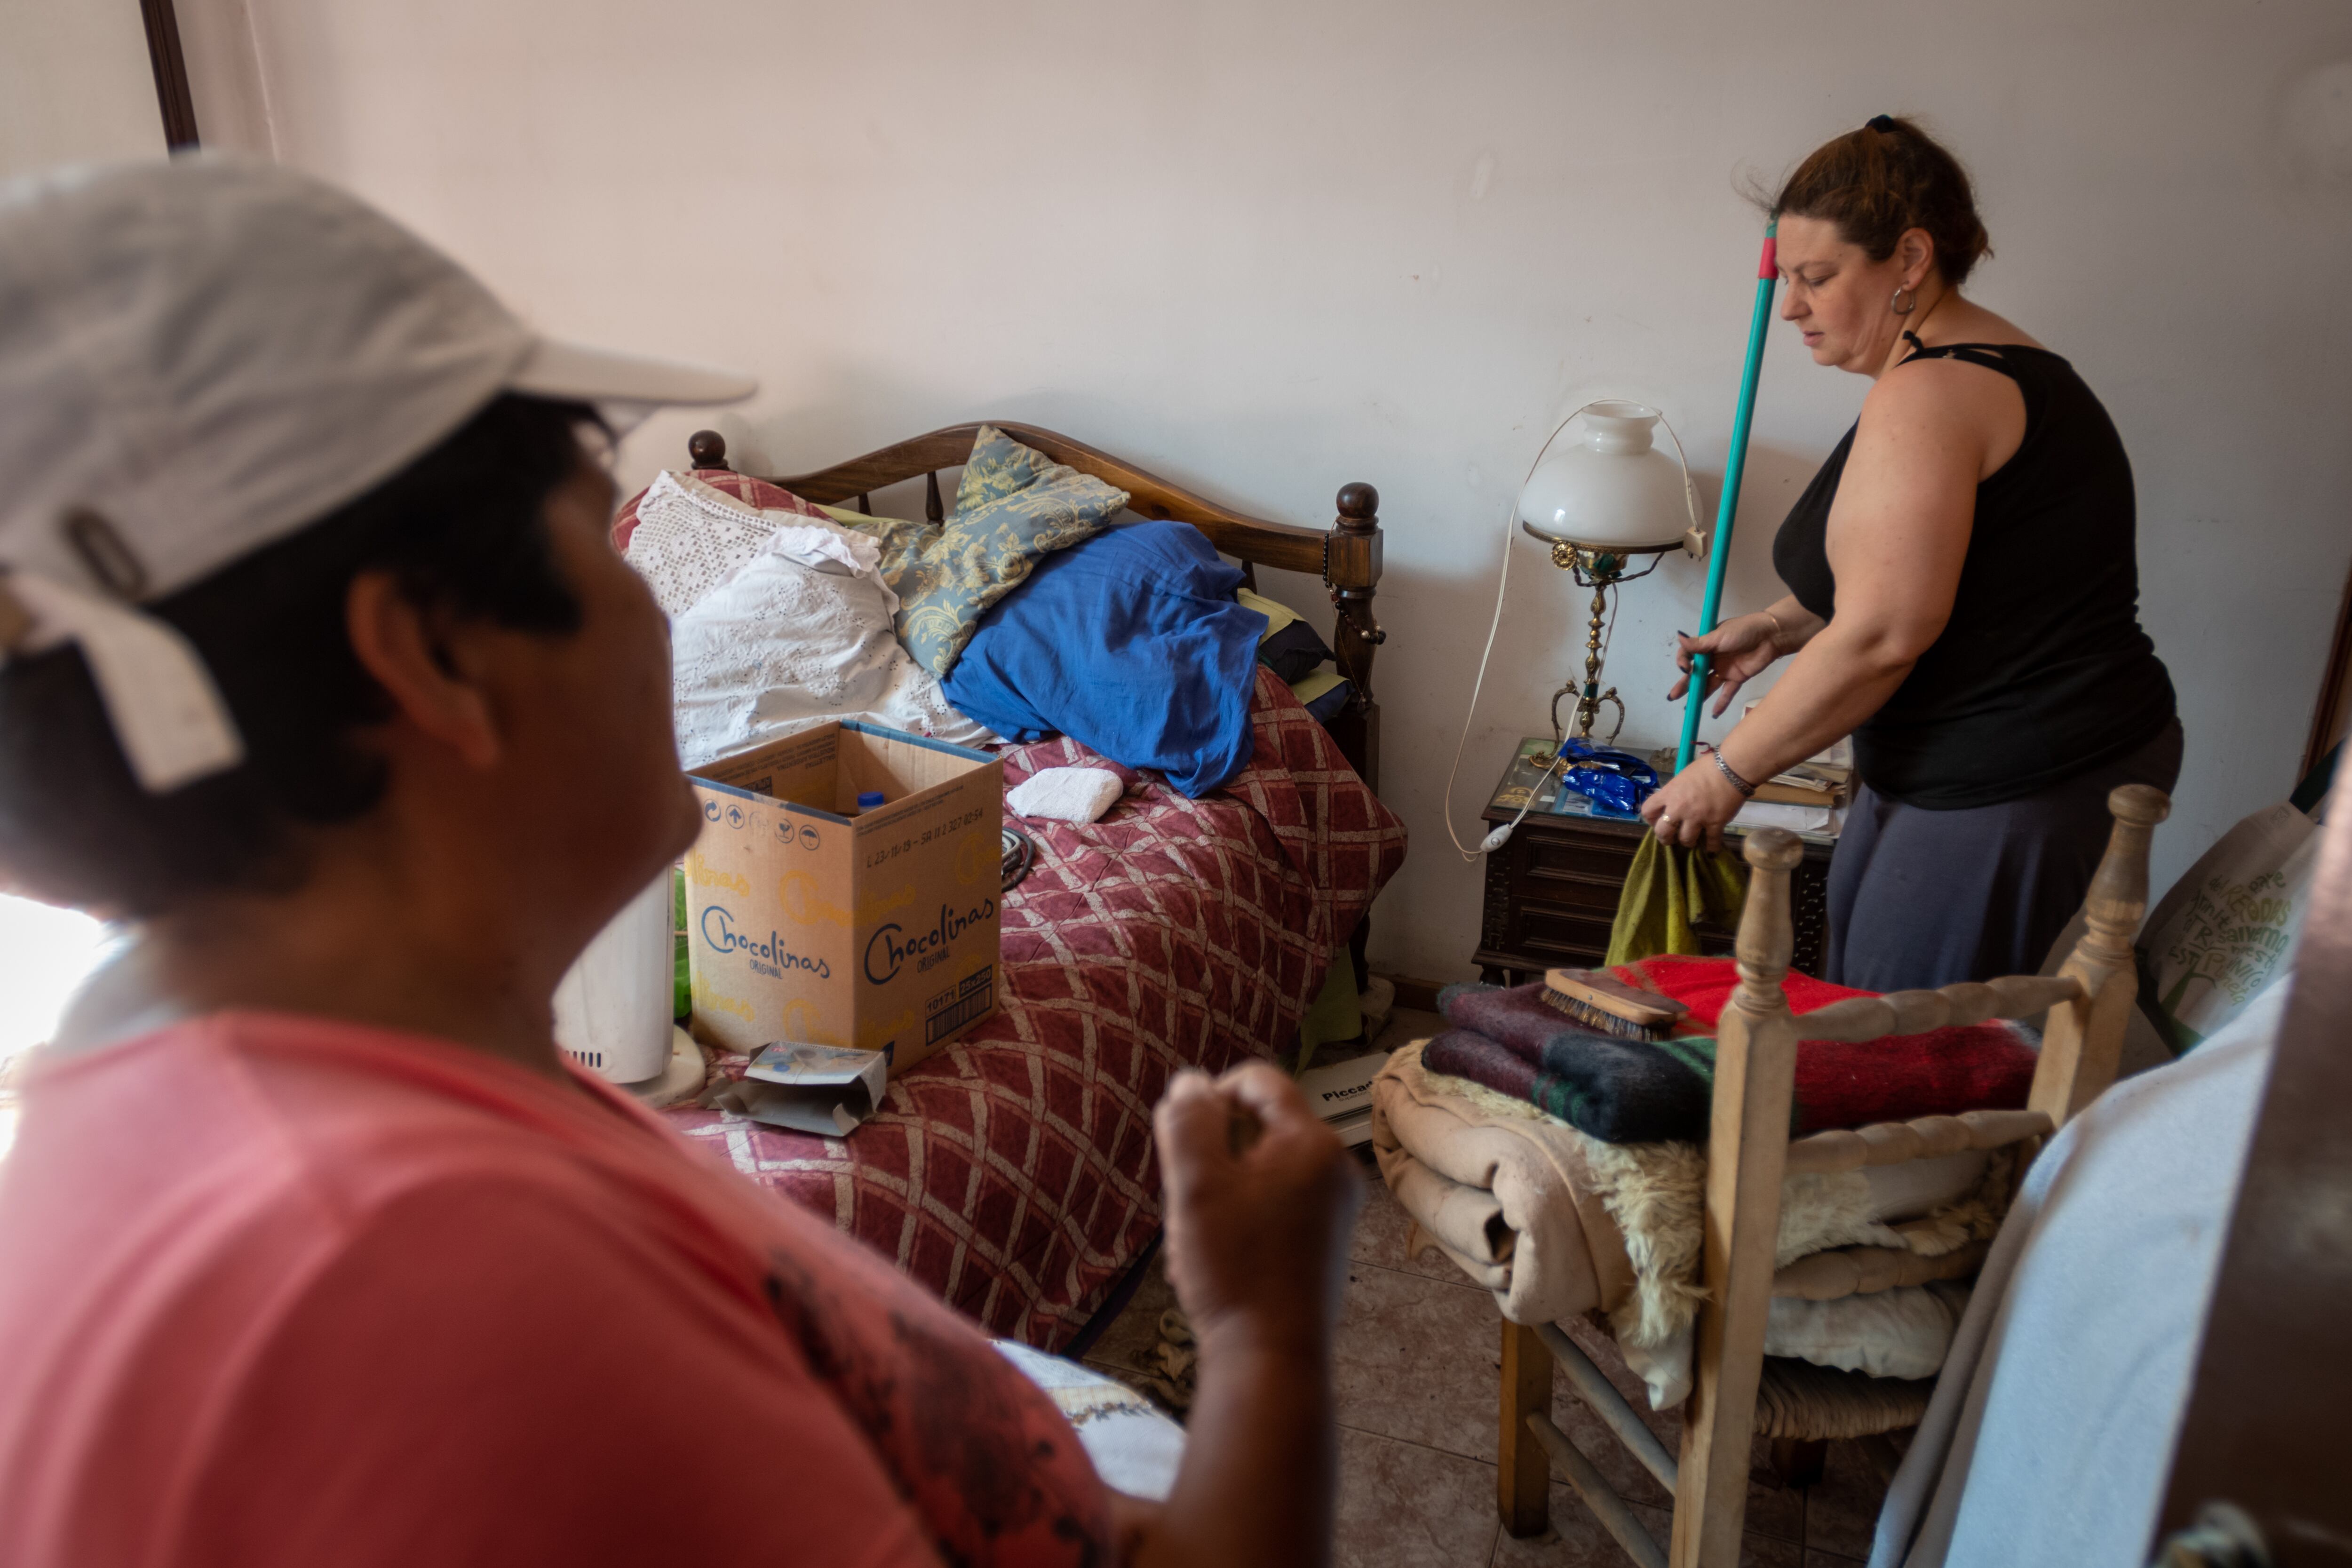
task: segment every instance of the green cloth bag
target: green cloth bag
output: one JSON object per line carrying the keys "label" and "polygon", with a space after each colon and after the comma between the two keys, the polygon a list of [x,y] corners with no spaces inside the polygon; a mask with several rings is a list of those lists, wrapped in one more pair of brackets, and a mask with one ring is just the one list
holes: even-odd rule
{"label": "green cloth bag", "polygon": [[1295,1072],[1304,1072],[1312,1065],[1318,1048],[1323,1044],[1355,1039],[1364,1033],[1361,998],[1358,989],[1353,961],[1349,948],[1344,943],[1336,948],[1321,990],[1299,1022],[1299,1050]]}
{"label": "green cloth bag", "polygon": [[1696,955],[1701,948],[1693,926],[1702,921],[1726,929],[1735,928],[1746,893],[1747,879],[1744,865],[1730,855],[1707,849],[1663,845],[1653,833],[1644,833],[1635,851],[1612,926],[1605,963],[1612,967],[1662,954]]}

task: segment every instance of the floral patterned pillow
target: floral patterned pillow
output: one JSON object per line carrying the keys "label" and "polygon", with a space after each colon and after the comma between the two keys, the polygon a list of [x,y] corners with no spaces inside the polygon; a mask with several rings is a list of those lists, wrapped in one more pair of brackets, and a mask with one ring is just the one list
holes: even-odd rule
{"label": "floral patterned pillow", "polygon": [[1025,580],[1038,559],[1098,534],[1129,500],[1128,493],[1031,449],[992,426],[982,426],[963,471],[954,513],[941,525],[831,513],[836,520],[877,536],[882,545],[881,573],[901,600],[895,626],[900,639],[919,664],[942,679],[953,668],[985,612]]}
{"label": "floral patterned pillow", "polygon": [[[875,538],[881,546],[880,571],[900,602],[894,629],[916,661],[939,678],[952,668],[986,611],[1026,579],[1037,560],[1096,535],[1128,504],[1128,493],[1054,460],[989,426],[982,426],[961,477],[954,512],[943,524],[868,516],[840,508],[818,508],[764,480],[726,470],[698,470],[688,476],[757,510],[788,511],[847,526]],[[624,505],[613,529],[616,547],[629,548],[646,491]]]}

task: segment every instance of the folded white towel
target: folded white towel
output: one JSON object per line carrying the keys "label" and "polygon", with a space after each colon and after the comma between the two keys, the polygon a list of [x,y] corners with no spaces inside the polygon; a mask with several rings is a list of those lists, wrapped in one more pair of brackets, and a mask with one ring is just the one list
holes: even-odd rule
{"label": "folded white towel", "polygon": [[1017,815],[1083,824],[1096,821],[1121,797],[1124,786],[1118,775],[1102,768],[1065,767],[1043,770],[1006,794],[1005,805]]}

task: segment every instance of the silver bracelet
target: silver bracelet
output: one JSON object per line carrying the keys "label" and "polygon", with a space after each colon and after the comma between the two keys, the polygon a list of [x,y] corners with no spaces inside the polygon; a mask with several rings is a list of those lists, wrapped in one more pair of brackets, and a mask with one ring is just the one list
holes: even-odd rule
{"label": "silver bracelet", "polygon": [[1726,762],[1718,748],[1711,753],[1715,764],[1726,779],[1729,781],[1744,798],[1753,798],[1757,787],[1744,779]]}

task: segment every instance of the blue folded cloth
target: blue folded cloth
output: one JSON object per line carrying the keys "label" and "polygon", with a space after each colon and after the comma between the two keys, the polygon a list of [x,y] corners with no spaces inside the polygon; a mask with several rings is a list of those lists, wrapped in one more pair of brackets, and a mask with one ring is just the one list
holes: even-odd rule
{"label": "blue folded cloth", "polygon": [[1314,626],[1303,619],[1297,619],[1265,638],[1257,649],[1257,660],[1271,668],[1288,684],[1296,685],[1306,676],[1335,658]]}
{"label": "blue folded cloth", "polygon": [[1241,570],[1221,560],[1204,535],[1185,523],[1146,521],[1120,526],[1039,561],[1026,582],[990,609],[941,686],[953,708],[1010,740],[1027,742],[1063,732],[1122,765],[1158,769],[1180,793],[1195,797],[1224,784],[1248,762],[1255,747],[1249,709],[1264,616],[1234,602]]}
{"label": "blue folded cloth", "polygon": [[1344,710],[1352,698],[1354,689],[1350,681],[1342,680],[1304,705],[1309,715],[1327,726]]}

